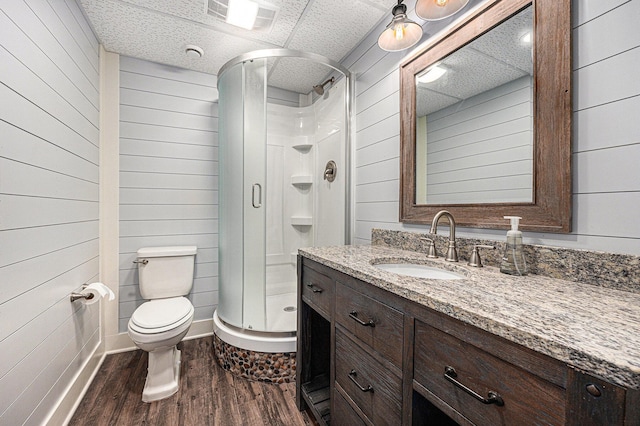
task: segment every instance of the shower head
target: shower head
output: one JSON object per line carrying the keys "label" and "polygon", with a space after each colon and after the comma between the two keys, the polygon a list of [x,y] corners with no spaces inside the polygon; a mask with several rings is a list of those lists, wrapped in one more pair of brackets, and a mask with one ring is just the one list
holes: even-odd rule
{"label": "shower head", "polygon": [[324,86],[325,86],[330,83],[333,84],[335,81],[335,77],[331,77],[331,78],[321,84],[313,86],[313,90],[319,95],[322,96],[324,93]]}

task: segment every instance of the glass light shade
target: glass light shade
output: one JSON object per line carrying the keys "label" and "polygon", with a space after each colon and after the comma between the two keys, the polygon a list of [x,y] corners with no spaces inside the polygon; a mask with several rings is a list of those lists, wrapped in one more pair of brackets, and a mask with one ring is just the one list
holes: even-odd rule
{"label": "glass light shade", "polygon": [[416,44],[421,38],[423,34],[421,26],[414,22],[406,18],[406,15],[396,15],[391,22],[378,38],[378,44],[380,48],[386,51],[400,51],[408,48]]}
{"label": "glass light shade", "polygon": [[415,9],[417,15],[422,19],[430,21],[440,20],[448,17],[456,13],[466,6],[469,0],[418,0]]}

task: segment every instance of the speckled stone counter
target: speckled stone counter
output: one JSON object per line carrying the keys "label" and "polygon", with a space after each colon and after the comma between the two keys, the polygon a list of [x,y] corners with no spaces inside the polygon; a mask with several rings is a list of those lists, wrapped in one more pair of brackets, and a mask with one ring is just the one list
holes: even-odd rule
{"label": "speckled stone counter", "polygon": [[[467,267],[465,263],[449,263],[440,259],[432,260],[420,253],[379,246],[339,246],[300,249],[299,253],[305,257],[457,319],[601,377],[613,383],[640,390],[640,294],[534,275],[515,277],[503,274],[495,267],[475,268]],[[372,264],[390,262],[422,263],[462,274],[465,278],[461,280],[434,280],[404,276],[384,271]]]}

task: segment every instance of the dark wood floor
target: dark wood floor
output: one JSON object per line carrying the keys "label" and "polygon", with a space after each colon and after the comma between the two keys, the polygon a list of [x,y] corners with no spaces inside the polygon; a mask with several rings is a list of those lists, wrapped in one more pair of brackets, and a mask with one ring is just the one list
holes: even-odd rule
{"label": "dark wood floor", "polygon": [[183,341],[179,346],[182,351],[182,364],[180,388],[177,394],[164,400],[151,403],[142,403],[141,396],[146,376],[147,353],[140,350],[107,356],[103,364],[69,424],[74,425],[254,425],[311,425],[315,424],[305,412],[299,412],[295,405],[295,383],[276,385],[249,381],[236,377],[220,368],[214,360],[212,349],[212,337]]}

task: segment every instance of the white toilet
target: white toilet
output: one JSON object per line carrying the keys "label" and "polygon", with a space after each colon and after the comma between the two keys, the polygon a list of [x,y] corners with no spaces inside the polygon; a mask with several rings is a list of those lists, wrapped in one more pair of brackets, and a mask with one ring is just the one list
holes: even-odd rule
{"label": "white toilet", "polygon": [[142,248],[137,251],[137,260],[139,275],[139,286],[142,297],[149,300],[136,309],[128,324],[128,334],[140,349],[149,352],[147,377],[142,396],[142,402],[151,402],[168,397],[177,392],[179,385],[180,363],[180,351],[175,347],[188,332],[193,319],[194,309],[190,301],[185,296],[190,292],[193,283],[195,256],[198,248],[194,246],[180,246],[176,247],[160,247]]}

